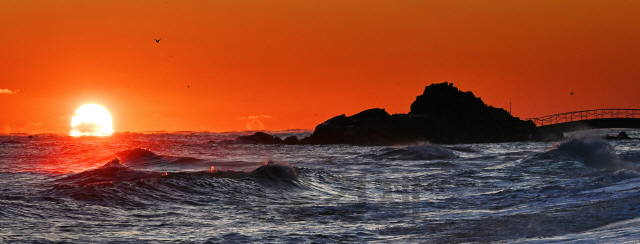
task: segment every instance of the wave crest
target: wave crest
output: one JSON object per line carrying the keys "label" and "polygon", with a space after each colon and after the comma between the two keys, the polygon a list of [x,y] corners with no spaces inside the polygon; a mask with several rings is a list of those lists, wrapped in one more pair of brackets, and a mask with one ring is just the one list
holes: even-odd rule
{"label": "wave crest", "polygon": [[614,148],[609,142],[594,136],[585,135],[587,136],[578,136],[570,139],[557,145],[552,151],[555,150],[572,156],[578,159],[586,165],[590,167],[603,169],[604,168],[612,169],[617,167],[618,161],[619,161]]}
{"label": "wave crest", "polygon": [[263,183],[270,183],[268,184],[277,183],[284,183],[293,184],[298,180],[298,176],[296,170],[292,167],[288,165],[283,165],[277,164],[272,161],[265,162],[265,164],[254,170],[249,175],[254,178]]}
{"label": "wave crest", "polygon": [[421,160],[444,159],[451,159],[457,157],[455,153],[451,150],[440,147],[435,145],[429,144],[418,145],[408,146],[404,148],[397,149],[375,156],[375,157],[379,158],[383,158],[403,160]]}
{"label": "wave crest", "polygon": [[118,157],[117,157],[98,168],[85,171],[62,178],[57,180],[58,182],[76,184],[89,184],[113,182],[131,181],[141,179],[160,177],[163,173],[156,172],[137,171],[127,166],[123,165]]}

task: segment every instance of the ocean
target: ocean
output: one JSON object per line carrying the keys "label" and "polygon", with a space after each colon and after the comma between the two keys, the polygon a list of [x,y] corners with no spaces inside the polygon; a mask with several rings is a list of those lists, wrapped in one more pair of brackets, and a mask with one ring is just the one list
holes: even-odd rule
{"label": "ocean", "polygon": [[[52,134],[0,136],[0,243],[336,243],[459,243],[463,242],[536,243],[609,243],[640,242],[640,140],[603,140],[603,135],[615,135],[624,130],[633,138],[640,138],[640,130],[627,129],[607,129],[573,133],[566,141],[444,145],[428,144],[392,146],[314,145],[219,145],[215,142],[251,133],[213,133],[189,132],[117,133],[107,137],[72,137]],[[301,138],[311,133],[303,131],[273,132],[281,138],[292,135]]]}

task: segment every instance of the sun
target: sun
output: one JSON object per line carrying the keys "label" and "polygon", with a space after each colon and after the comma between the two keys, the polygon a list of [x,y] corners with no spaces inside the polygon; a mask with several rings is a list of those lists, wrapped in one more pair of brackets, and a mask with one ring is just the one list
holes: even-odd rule
{"label": "sun", "polygon": [[113,133],[111,114],[103,106],[93,103],[85,104],[76,110],[75,114],[72,119],[71,125],[72,129],[70,132],[70,136],[107,136]]}

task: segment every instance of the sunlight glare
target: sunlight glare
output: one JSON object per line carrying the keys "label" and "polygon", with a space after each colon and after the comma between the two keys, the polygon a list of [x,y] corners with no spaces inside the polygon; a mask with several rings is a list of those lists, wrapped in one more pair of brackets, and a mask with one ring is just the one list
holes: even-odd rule
{"label": "sunlight glare", "polygon": [[113,134],[112,122],[112,118],[109,112],[101,105],[91,103],[82,105],[76,112],[72,119],[70,136],[107,136]]}

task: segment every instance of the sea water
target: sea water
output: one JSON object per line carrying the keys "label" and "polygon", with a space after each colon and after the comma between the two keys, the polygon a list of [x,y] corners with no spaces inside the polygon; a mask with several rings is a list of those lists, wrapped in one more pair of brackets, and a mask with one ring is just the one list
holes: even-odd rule
{"label": "sea water", "polygon": [[[448,145],[423,144],[399,146],[304,145],[224,145],[213,143],[250,133],[119,133],[106,137],[73,137],[53,134],[0,136],[0,243],[105,243],[114,242],[151,243],[164,242],[187,243],[237,243],[256,242],[289,243],[377,242],[438,243],[486,242],[545,243],[553,242],[596,243],[638,242],[640,237],[640,140],[602,140],[603,135],[617,135],[621,128],[570,134],[571,139],[559,142],[528,142]],[[275,134],[282,138],[292,135],[302,138],[311,132],[290,131]],[[640,138],[640,131],[624,129],[632,137]]]}

